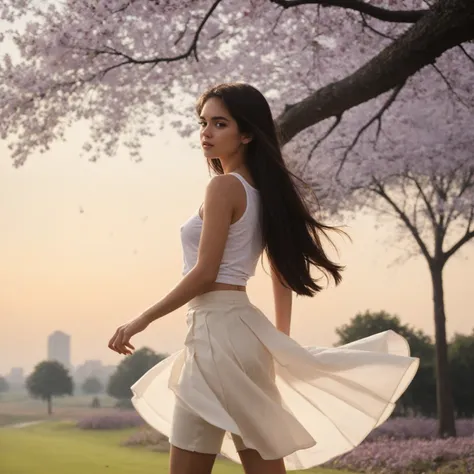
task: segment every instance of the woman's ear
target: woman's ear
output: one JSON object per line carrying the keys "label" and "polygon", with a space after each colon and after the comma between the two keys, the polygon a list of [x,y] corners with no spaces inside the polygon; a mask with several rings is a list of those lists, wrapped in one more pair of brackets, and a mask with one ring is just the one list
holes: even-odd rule
{"label": "woman's ear", "polygon": [[242,143],[246,145],[247,144],[251,142],[253,138],[251,135],[243,135],[242,138]]}

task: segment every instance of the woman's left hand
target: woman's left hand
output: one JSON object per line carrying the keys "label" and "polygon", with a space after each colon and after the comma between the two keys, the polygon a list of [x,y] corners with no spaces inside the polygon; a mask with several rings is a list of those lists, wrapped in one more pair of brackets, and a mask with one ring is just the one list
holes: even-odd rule
{"label": "woman's left hand", "polygon": [[144,330],[150,324],[141,316],[132,321],[117,328],[113,336],[109,342],[108,347],[117,353],[126,355],[128,354],[132,354],[131,350],[135,350],[135,348],[130,342],[130,338],[136,334]]}

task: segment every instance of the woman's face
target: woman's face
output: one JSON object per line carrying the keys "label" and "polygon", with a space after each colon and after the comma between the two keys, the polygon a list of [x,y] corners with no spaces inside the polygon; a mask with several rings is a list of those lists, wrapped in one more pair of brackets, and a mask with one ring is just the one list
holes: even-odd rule
{"label": "woman's face", "polygon": [[200,122],[200,139],[202,148],[207,159],[217,158],[221,160],[241,154],[245,153],[245,146],[250,140],[247,136],[243,135],[239,130],[237,123],[232,117],[223,103],[219,98],[214,97],[207,100],[203,107],[199,118]]}

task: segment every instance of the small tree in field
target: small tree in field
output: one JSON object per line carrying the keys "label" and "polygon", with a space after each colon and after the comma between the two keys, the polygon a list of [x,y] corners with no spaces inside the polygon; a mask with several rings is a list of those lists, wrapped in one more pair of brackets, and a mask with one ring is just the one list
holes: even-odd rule
{"label": "small tree in field", "polygon": [[88,394],[95,395],[103,391],[104,388],[103,385],[99,379],[95,377],[89,377],[84,380],[84,381],[81,388],[84,393]]}
{"label": "small tree in field", "polygon": [[455,408],[458,416],[470,418],[474,417],[474,329],[470,335],[455,334],[449,346],[449,352],[453,385],[453,392]]}
{"label": "small tree in field", "polygon": [[67,370],[63,365],[56,361],[44,361],[35,366],[34,370],[28,377],[26,381],[26,386],[29,393],[33,398],[38,398],[47,402],[48,414],[52,415],[52,401],[53,397],[59,397],[73,394],[73,381]]}
{"label": "small tree in field", "polygon": [[434,356],[435,352],[433,343],[430,337],[421,330],[417,330],[402,323],[399,317],[383,311],[373,312],[366,311],[365,313],[359,313],[346,324],[336,328],[336,333],[339,337],[338,344],[346,344],[354,341],[383,331],[392,330],[406,338],[410,347],[411,355],[420,359],[420,366],[414,379],[399,401],[399,411],[405,414],[411,414],[427,416],[433,416],[436,412],[436,392],[434,364]]}
{"label": "small tree in field", "polygon": [[1,376],[0,377],[0,394],[9,390],[9,385],[5,377]]}
{"label": "small tree in field", "polygon": [[148,348],[143,348],[136,351],[131,355],[127,357],[118,365],[116,370],[110,377],[107,388],[107,393],[122,402],[130,400],[132,394],[130,387],[146,372],[160,361],[165,358],[165,355],[157,354],[152,350]]}

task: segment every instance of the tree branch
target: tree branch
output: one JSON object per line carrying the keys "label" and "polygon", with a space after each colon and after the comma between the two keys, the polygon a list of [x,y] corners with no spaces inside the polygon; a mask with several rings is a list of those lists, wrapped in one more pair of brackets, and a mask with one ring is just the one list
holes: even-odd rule
{"label": "tree branch", "polygon": [[457,196],[458,198],[462,196],[463,195],[465,191],[474,186],[474,167],[471,167],[468,172],[469,173],[463,174],[463,181],[460,187],[460,188],[459,192]]}
{"label": "tree branch", "polygon": [[302,172],[304,172],[311,159],[313,154],[315,150],[323,140],[325,140],[335,129],[339,124],[341,122],[342,116],[343,115],[339,115],[331,126],[323,135],[313,146],[308,154],[306,162]]}
{"label": "tree branch", "polygon": [[392,93],[379,110],[357,133],[349,147],[345,151],[339,166],[336,174],[336,178],[338,177],[347,158],[350,152],[354,148],[357,143],[359,139],[366,129],[376,121],[378,121],[378,125],[375,142],[377,142],[380,133],[382,117],[384,112],[388,109],[395,100],[404,85],[404,82],[396,87]]}
{"label": "tree branch", "polygon": [[[446,233],[450,224],[458,218],[461,214],[461,212],[456,213],[456,199],[461,198],[465,191],[474,186],[474,182],[472,179],[474,176],[474,169],[470,169],[466,174],[463,173],[459,190],[452,203],[449,211],[446,217],[446,220],[444,225]],[[457,170],[452,171],[452,179],[448,182],[447,187],[447,193],[454,182],[456,177],[455,175]],[[471,208],[471,212],[470,219],[468,225],[468,229],[471,223],[473,208]]]}
{"label": "tree branch", "polygon": [[313,4],[325,7],[336,7],[353,10],[369,15],[381,21],[401,23],[415,23],[427,13],[428,9],[416,10],[390,10],[372,5],[360,0],[269,0],[272,2],[284,8],[290,8],[303,5],[308,5]]}
{"label": "tree branch", "polygon": [[102,80],[104,78],[106,74],[115,69],[131,63],[131,61],[127,60],[126,60],[111,66],[98,72],[98,73],[93,75],[89,78],[84,81],[85,82],[90,82],[98,76],[101,76]]}
{"label": "tree branch", "polygon": [[384,199],[395,211],[400,218],[412,234],[420,249],[423,254],[428,262],[431,262],[432,258],[416,227],[412,223],[409,219],[406,214],[388,195],[385,190],[382,184],[374,178],[373,179],[374,183],[377,187],[372,188],[373,192],[374,192]]}
{"label": "tree branch", "polygon": [[185,59],[193,53],[197,62],[198,61],[197,44],[199,36],[207,21],[222,0],[215,0],[215,1],[201,22],[195,33],[192,41],[187,51],[179,55],[171,57],[157,57],[146,59],[137,59],[130,56],[125,53],[116,50],[112,48],[108,47],[109,51],[105,50],[91,50],[100,54],[118,56],[125,58],[127,60],[110,67],[104,71],[98,71],[103,76],[112,69],[128,64],[151,64],[155,65],[159,63],[170,63]]}
{"label": "tree branch", "polygon": [[129,6],[130,6],[131,2],[127,2],[129,3],[125,3],[122,7],[120,7],[116,10],[110,10],[110,8],[106,7],[112,14],[116,14],[126,10]]}
{"label": "tree branch", "polygon": [[418,181],[415,176],[411,176],[411,175],[407,173],[406,176],[409,180],[413,182],[418,191],[421,196],[426,207],[434,230],[435,230],[438,224],[435,213],[429,199],[428,198],[419,182]]}
{"label": "tree branch", "polygon": [[282,9],[277,18],[272,28],[272,33],[274,33],[283,14],[285,10],[283,9]]}
{"label": "tree branch", "polygon": [[373,58],[353,73],[343,79],[324,86],[301,101],[286,108],[277,120],[281,130],[285,143],[289,141],[303,130],[321,121],[333,116],[337,116],[350,109],[392,89],[405,82],[408,78],[427,65],[432,64],[441,54],[455,46],[474,38],[474,0],[439,0],[436,4],[416,23],[395,41],[389,45]]}
{"label": "tree branch", "polygon": [[413,224],[417,229],[417,224],[418,218],[417,220],[418,214],[418,203],[420,195],[420,193],[418,193],[415,199],[415,201],[413,207]]}
{"label": "tree branch", "polygon": [[464,54],[470,61],[474,63],[474,57],[470,55],[467,51],[463,46],[462,44],[458,45],[458,46]]}
{"label": "tree branch", "polygon": [[458,99],[461,104],[467,107],[467,105],[464,101],[454,89],[453,87],[442,71],[435,65],[437,64],[433,64],[431,65],[440,76],[445,83],[451,93]]}
{"label": "tree branch", "polygon": [[367,28],[375,34],[384,38],[387,39],[394,41],[396,38],[383,33],[370,25],[366,19],[363,13],[360,13],[361,18],[363,27]]}
{"label": "tree branch", "polygon": [[174,46],[178,46],[176,45],[182,40],[185,35],[187,31],[190,20],[189,16],[184,26],[184,29],[180,32],[179,33],[177,38],[174,42]]}
{"label": "tree branch", "polygon": [[[444,263],[445,262],[458,250],[466,243],[471,239],[474,238],[474,230],[469,231],[470,227],[471,226],[469,226],[466,231],[466,232],[463,236],[457,243],[452,246],[450,250],[449,250],[443,254],[444,259]],[[470,223],[472,220],[472,214],[471,212],[471,216]]]}

